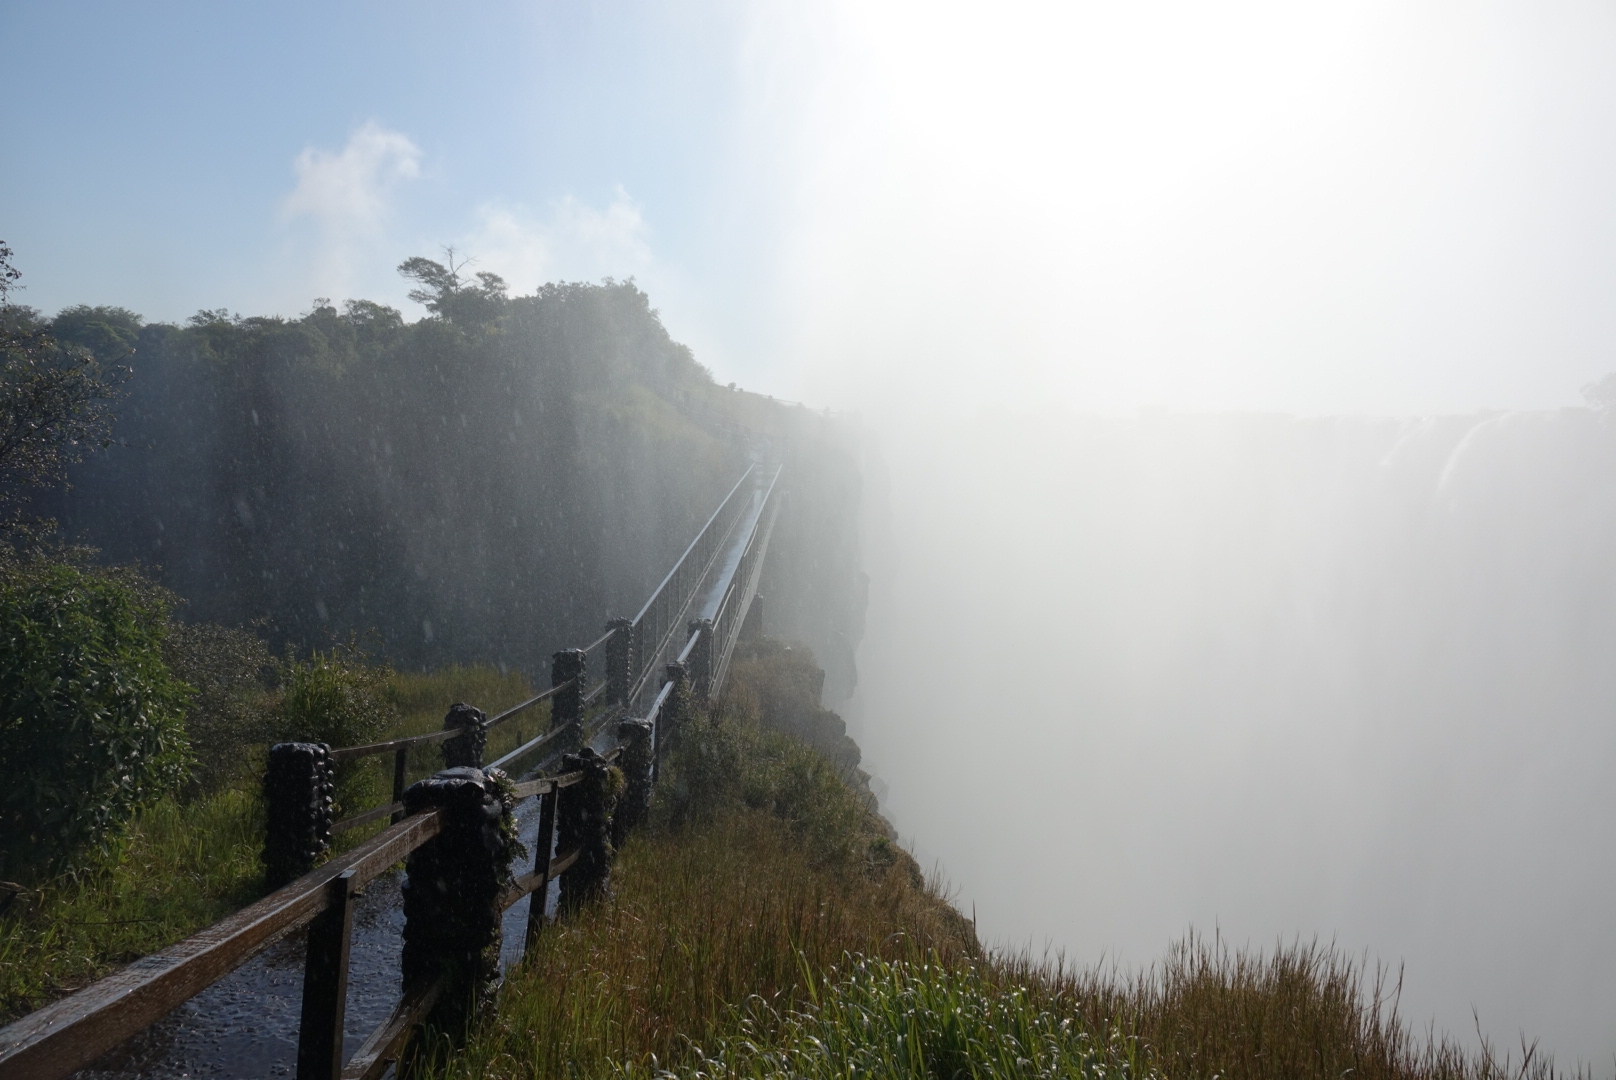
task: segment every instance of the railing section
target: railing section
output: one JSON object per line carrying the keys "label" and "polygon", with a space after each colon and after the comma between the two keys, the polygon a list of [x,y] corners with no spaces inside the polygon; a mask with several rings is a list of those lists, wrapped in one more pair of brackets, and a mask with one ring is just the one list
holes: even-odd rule
{"label": "railing section", "polygon": [[[405,760],[410,747],[450,740],[463,733],[452,727],[441,732],[329,751],[332,762],[390,753],[395,757],[393,801],[335,823],[334,832],[393,815],[391,826],[348,852],[207,929],[0,1029],[0,1075],[19,1080],[56,1080],[88,1064],[252,958],[284,934],[307,927],[308,945],[298,1059],[300,1080],[369,1080],[382,1074],[441,996],[442,983],[408,986],[390,1019],[374,1031],[344,1067],[340,1056],[353,900],[359,889],[440,833],[442,811],[430,810],[403,818]],[[631,633],[630,703],[637,699],[751,501],[748,480],[755,482],[756,466],[747,470],[634,619],[589,645],[595,651],[616,633]],[[704,643],[702,629],[688,636],[681,660],[703,643],[714,648],[713,689],[721,686],[736,639],[754,597],[777,510],[778,468],[763,492],[761,507]],[[517,797],[542,799],[534,869],[516,879],[498,899],[502,910],[564,875],[579,857],[578,850],[552,857],[560,793],[583,778],[582,771],[517,784]],[[565,725],[537,737],[488,766],[507,769],[584,727],[581,713]],[[660,751],[659,730],[675,684],[664,681],[646,713],[654,746]],[[484,731],[574,686],[570,678],[489,720]],[[544,920],[543,905],[536,901],[527,926],[529,943]],[[600,712],[589,726],[596,730],[625,711],[620,704]],[[579,707],[589,705],[607,688],[604,681],[576,698]],[[616,759],[620,746],[604,756]]]}
{"label": "railing section", "polygon": [[680,629],[694,597],[729,538],[748,503],[749,485],[758,470],[755,465],[746,470],[722,503],[630,623],[630,689],[626,699],[631,703],[638,701],[666,648]]}

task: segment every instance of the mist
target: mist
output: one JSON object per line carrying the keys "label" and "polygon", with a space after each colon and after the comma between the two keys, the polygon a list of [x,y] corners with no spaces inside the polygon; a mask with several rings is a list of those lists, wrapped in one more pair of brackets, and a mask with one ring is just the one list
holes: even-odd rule
{"label": "mist", "polygon": [[987,941],[1140,969],[1189,930],[1262,950],[1300,936],[1406,969],[1401,1012],[1410,1021],[1474,1039],[1473,1010],[1496,1045],[1527,1033],[1563,1063],[1612,1061],[1616,957],[1606,901],[1616,876],[1608,846],[1616,811],[1607,778],[1616,735],[1609,718],[1616,689],[1616,471],[1616,425],[1588,409],[1407,419],[1147,414],[1132,418],[1001,413],[882,434],[871,455],[870,605],[851,729],[886,791],[882,805],[903,834],[954,883]]}
{"label": "mist", "polygon": [[986,17],[956,6],[844,6],[806,31],[763,21],[759,37],[816,72],[791,147],[801,171],[782,275],[796,297],[794,395],[851,409],[866,430],[868,618],[849,721],[899,832],[955,883],[987,940],[1139,969],[1190,929],[1256,948],[1316,937],[1405,970],[1402,1015],[1462,1039],[1542,1038],[1541,1050],[1608,1071],[1616,1054],[1616,954],[1608,916],[1613,615],[1613,428],[1578,392],[1616,365],[1612,126],[1616,121],[1616,26],[1608,9],[1585,4],[1014,5]]}

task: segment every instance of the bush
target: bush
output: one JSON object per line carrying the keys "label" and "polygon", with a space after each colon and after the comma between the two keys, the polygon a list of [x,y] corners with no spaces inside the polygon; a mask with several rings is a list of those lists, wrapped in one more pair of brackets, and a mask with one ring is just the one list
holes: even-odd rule
{"label": "bush", "polygon": [[267,678],[275,664],[267,645],[252,632],[209,624],[172,623],[164,643],[164,656],[172,672],[196,691],[185,717],[185,727],[195,761],[191,795],[215,792],[252,771],[258,749],[273,738],[275,721],[271,714]]}
{"label": "bush", "polygon": [[138,809],[185,781],[190,757],[182,723],[191,689],[171,674],[161,654],[172,598],[129,571],[95,570],[35,559],[8,563],[0,571],[0,774],[7,779],[0,793],[0,872],[11,878],[33,878],[68,864],[87,846],[101,844]]}
{"label": "bush", "polygon": [[852,777],[816,749],[787,734],[763,727],[755,713],[734,708],[734,698],[721,707],[691,717],[671,744],[655,799],[652,816],[670,828],[706,827],[740,810],[762,811],[782,822],[816,864],[882,873],[901,861],[920,887],[920,872],[908,855],[891,842],[890,827],[879,815],[872,795],[851,783]]}
{"label": "bush", "polygon": [[[337,748],[376,742],[397,723],[397,710],[390,693],[394,672],[388,664],[372,665],[353,641],[326,652],[314,651],[307,660],[299,661],[290,654],[277,666],[282,695],[275,711],[272,728],[274,741],[321,742]],[[360,808],[377,797],[374,775],[364,769],[365,761],[340,763],[336,769],[338,815]]]}

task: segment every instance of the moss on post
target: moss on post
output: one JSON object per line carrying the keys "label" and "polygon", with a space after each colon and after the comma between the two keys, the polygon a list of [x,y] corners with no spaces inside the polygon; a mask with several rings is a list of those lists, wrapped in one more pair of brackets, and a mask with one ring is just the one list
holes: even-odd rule
{"label": "moss on post", "polygon": [[648,815],[652,796],[653,778],[652,723],[643,719],[625,719],[617,725],[617,737],[623,748],[616,764],[624,776],[625,786],[613,819],[613,844],[620,847],[630,833],[641,825]]}
{"label": "moss on post", "polygon": [[501,921],[500,892],[511,882],[511,862],[524,851],[516,836],[511,785],[500,771],[457,766],[412,785],[405,793],[406,810],[410,815],[433,807],[443,814],[441,833],[409,855],[404,889],[403,976],[405,988],[442,977],[447,983],[429,1022],[457,1041],[480,1005],[488,1001],[497,979]]}
{"label": "moss on post", "polygon": [[613,842],[613,818],[625,784],[622,772],[604,760],[588,746],[578,753],[565,756],[562,763],[564,773],[580,770],[585,774],[579,782],[563,790],[558,811],[558,850],[563,856],[577,850],[579,858],[560,879],[560,908],[565,913],[575,912],[588,903],[610,894],[610,878],[615,849]]}

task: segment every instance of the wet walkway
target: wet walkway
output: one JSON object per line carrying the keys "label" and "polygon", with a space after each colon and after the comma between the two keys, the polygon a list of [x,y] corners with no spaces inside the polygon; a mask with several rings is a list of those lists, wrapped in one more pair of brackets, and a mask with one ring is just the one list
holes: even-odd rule
{"label": "wet walkway", "polygon": [[[182,1078],[236,1079],[295,1076],[297,1034],[301,1005],[305,941],[300,928],[76,1075],[81,1080],[178,1080]],[[356,907],[350,958],[350,975],[344,1041],[345,1060],[389,1016],[401,995],[400,970],[403,921],[401,887],[405,875],[399,871],[379,876],[365,890]],[[508,908],[503,922],[502,967],[508,967],[520,959],[531,896]],[[530,798],[517,806],[519,832],[530,853],[538,827],[538,800]],[[557,885],[552,883],[547,899],[549,914],[554,914]],[[530,861],[519,866],[522,873],[531,867]]]}

